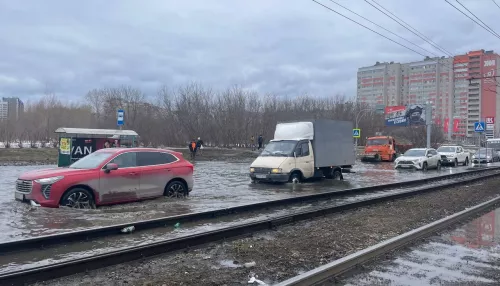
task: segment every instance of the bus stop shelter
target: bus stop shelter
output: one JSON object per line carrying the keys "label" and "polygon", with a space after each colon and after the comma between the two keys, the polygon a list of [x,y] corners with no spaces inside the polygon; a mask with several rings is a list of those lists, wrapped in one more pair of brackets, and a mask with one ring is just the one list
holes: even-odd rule
{"label": "bus stop shelter", "polygon": [[99,129],[73,128],[67,128],[63,127],[57,129],[55,132],[59,137],[58,167],[63,167],[68,166],[74,162],[87,155],[105,147],[106,143],[108,143],[110,147],[136,147],[138,144],[138,135],[135,131],[131,130]]}

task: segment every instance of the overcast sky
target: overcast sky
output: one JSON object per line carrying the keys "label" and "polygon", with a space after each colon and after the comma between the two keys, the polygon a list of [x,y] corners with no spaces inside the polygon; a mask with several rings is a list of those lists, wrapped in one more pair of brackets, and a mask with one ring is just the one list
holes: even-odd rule
{"label": "overcast sky", "polygon": [[[347,20],[309,0],[147,0],[143,1],[105,0],[70,1],[66,0],[0,0],[0,96],[16,96],[25,100],[38,97],[48,90],[67,99],[81,98],[89,89],[125,85],[135,86],[152,96],[161,85],[175,86],[195,81],[217,89],[238,85],[265,93],[294,96],[306,93],[315,96],[341,95],[355,96],[357,67],[373,65],[377,61],[393,61],[400,62],[420,60],[422,56],[397,45]],[[500,41],[454,9],[443,0],[376,0],[382,5],[451,53],[462,53],[477,49],[497,49]],[[409,32],[362,0],[336,0],[341,4],[419,45],[440,55],[445,55]],[[500,10],[491,0],[461,0],[463,4],[494,29],[500,33]],[[387,35],[404,44],[410,45],[339,7],[328,0],[317,0],[322,3]],[[412,46],[423,54],[427,52]],[[455,0],[449,1],[457,6]]]}

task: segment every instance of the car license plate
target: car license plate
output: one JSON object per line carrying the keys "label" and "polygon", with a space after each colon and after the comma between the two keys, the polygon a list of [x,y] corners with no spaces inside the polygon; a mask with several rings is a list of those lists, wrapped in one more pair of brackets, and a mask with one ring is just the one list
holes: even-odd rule
{"label": "car license plate", "polygon": [[401,168],[409,168],[412,166],[408,165],[400,165]]}
{"label": "car license plate", "polygon": [[266,175],[258,174],[257,173],[256,178],[261,179],[265,179],[266,177]]}
{"label": "car license plate", "polygon": [[24,194],[16,192],[15,193],[15,199],[20,201],[24,201],[25,197]]}

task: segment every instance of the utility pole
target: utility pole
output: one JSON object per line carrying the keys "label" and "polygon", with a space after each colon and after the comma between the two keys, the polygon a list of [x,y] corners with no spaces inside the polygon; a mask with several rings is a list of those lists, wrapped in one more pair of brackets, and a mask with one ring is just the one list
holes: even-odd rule
{"label": "utility pole", "polygon": [[429,101],[426,105],[425,107],[425,111],[426,115],[425,114],[426,120],[426,142],[427,148],[431,148],[431,140],[432,122],[432,106]]}

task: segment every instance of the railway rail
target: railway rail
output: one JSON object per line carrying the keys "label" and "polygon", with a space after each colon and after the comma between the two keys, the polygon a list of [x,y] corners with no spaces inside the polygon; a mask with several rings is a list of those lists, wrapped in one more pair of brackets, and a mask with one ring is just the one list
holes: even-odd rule
{"label": "railway rail", "polygon": [[409,244],[465,220],[475,217],[479,214],[483,213],[492,208],[500,203],[500,196],[493,199],[452,215],[426,225],[362,250],[307,272],[277,284],[275,286],[299,286],[322,285],[331,285],[332,281],[336,277],[349,271],[366,262]]}
{"label": "railway rail", "polygon": [[[181,218],[188,219],[214,217],[234,212],[240,212],[290,203],[304,202],[304,198],[311,199],[321,199],[363,191],[375,191],[389,188],[414,186],[420,184],[428,184],[439,180],[454,179],[467,174],[467,178],[458,179],[447,183],[421,187],[368,199],[345,204],[314,209],[236,225],[202,233],[185,236],[173,239],[168,239],[144,245],[129,247],[101,254],[54,263],[48,265],[29,268],[0,274],[0,285],[22,285],[56,278],[147,257],[164,253],[173,252],[226,239],[232,239],[264,230],[272,229],[282,225],[325,215],[354,209],[390,200],[398,199],[438,190],[445,187],[450,187],[485,179],[500,175],[500,166],[468,172],[448,175],[421,180],[347,190],[330,193],[317,194],[242,206],[229,209],[172,217],[141,222],[143,224],[134,223],[136,228],[143,229],[150,227],[163,226],[167,223],[177,223]],[[115,234],[121,229],[132,224],[123,225],[77,232],[42,237],[16,242],[3,243],[0,254],[4,255],[13,249],[17,251],[27,251],[38,243],[38,247],[52,243],[68,243],[65,237],[73,241],[84,238]],[[13,248],[8,250],[8,243]],[[492,171],[487,174],[482,174],[486,171]]]}

